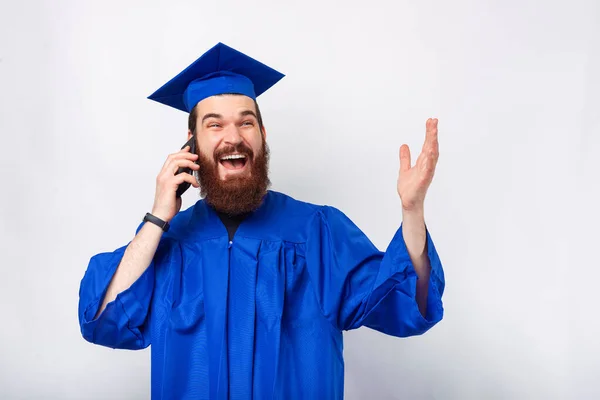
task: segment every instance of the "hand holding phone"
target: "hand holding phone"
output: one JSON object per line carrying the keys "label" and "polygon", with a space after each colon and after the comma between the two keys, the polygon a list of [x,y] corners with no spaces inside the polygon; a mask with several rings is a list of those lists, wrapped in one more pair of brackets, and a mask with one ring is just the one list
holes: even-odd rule
{"label": "hand holding phone", "polygon": [[199,187],[199,184],[193,175],[193,171],[199,170],[198,157],[196,153],[196,142],[195,135],[193,135],[184,145],[181,150],[170,155],[165,162],[156,180],[156,190],[154,204],[152,210],[152,214],[165,221],[170,221],[179,210],[181,206],[181,196],[190,186]]}

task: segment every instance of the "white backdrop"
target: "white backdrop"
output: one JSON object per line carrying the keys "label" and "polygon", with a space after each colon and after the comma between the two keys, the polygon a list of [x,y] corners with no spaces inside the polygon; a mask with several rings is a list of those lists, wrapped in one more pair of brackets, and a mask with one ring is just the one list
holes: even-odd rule
{"label": "white backdrop", "polygon": [[[1,165],[0,228],[0,399],[149,399],[149,351],[118,351],[92,345],[81,339],[77,319],[78,286],[91,255],[126,244],[153,202],[155,177],[168,153],[178,150],[185,140],[187,115],[145,99],[156,89],[220,40],[284,72],[287,76],[260,99],[271,146],[273,188],[303,200],[334,205],[348,214],[383,250],[402,220],[396,188],[399,145],[409,143],[415,160],[423,140],[428,116],[439,117],[440,161],[426,204],[426,218],[446,271],[445,319],[424,336],[399,340],[364,328],[345,334],[347,399],[588,399],[600,396],[600,349],[598,240],[600,97],[600,7],[598,1],[488,1],[420,2],[377,0],[367,2],[195,1],[14,1],[2,0],[0,11],[0,161]],[[185,208],[197,199],[192,189],[185,194]]]}

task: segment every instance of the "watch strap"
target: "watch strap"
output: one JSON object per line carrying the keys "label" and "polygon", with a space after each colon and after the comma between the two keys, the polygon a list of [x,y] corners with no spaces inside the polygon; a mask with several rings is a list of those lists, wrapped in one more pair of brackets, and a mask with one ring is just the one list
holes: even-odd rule
{"label": "watch strap", "polygon": [[146,213],[146,214],[143,220],[145,222],[149,222],[154,224],[160,227],[164,232],[168,231],[170,227],[169,223],[155,216],[150,213]]}

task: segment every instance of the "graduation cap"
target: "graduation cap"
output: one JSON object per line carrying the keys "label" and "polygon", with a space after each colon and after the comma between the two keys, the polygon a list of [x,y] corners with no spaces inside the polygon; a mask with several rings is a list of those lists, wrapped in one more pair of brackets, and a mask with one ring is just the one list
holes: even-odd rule
{"label": "graduation cap", "polygon": [[283,74],[244,54],[222,43],[218,43],[202,55],[185,69],[147,98],[183,111],[190,112],[202,100],[208,97],[221,94],[237,94],[246,95],[254,100],[285,76]]}

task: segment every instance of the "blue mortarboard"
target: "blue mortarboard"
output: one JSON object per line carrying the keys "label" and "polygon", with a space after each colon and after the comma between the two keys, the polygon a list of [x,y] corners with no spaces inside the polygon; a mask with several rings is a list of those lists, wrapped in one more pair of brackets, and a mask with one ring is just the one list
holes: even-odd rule
{"label": "blue mortarboard", "polygon": [[176,76],[147,98],[189,113],[197,103],[210,96],[229,93],[246,95],[254,100],[285,76],[283,74],[236,50],[221,43],[218,43]]}

